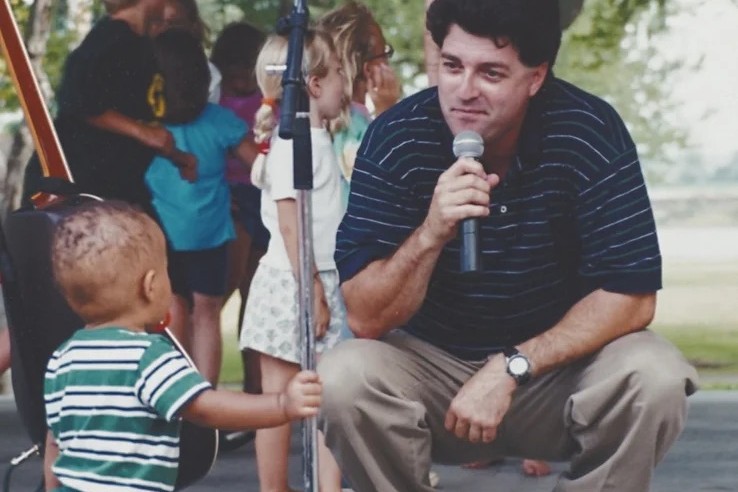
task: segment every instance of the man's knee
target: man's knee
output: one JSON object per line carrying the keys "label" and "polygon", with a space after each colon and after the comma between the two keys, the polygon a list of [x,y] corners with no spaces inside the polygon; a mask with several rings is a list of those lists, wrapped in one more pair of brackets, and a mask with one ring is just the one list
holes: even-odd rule
{"label": "man's knee", "polygon": [[633,344],[627,352],[622,355],[622,367],[629,386],[636,394],[636,401],[646,409],[659,413],[681,413],[685,407],[686,397],[696,390],[696,372],[673,345],[650,332],[645,332],[633,335],[642,342]]}
{"label": "man's knee", "polygon": [[575,422],[585,426],[600,421],[601,416],[618,414],[613,423],[622,426],[623,420],[639,415],[646,422],[673,422],[678,425],[682,423],[686,412],[686,397],[695,390],[696,372],[673,345],[650,332],[640,332],[625,336],[610,343],[586,365],[584,384],[573,397],[571,418]]}
{"label": "man's knee", "polygon": [[352,339],[340,343],[334,348],[326,352],[321,358],[317,368],[323,387],[322,417],[331,421],[334,417],[348,414],[347,410],[354,407],[359,402],[367,396],[375,380],[381,379],[383,373],[382,365],[379,361],[383,343],[372,340]]}

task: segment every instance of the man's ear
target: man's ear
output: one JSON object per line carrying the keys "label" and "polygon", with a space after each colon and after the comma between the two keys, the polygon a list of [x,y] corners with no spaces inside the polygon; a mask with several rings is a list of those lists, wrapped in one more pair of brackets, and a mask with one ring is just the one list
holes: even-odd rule
{"label": "man's ear", "polygon": [[306,85],[308,93],[312,98],[319,98],[322,91],[322,87],[320,78],[313,75],[307,76],[307,81]]}
{"label": "man's ear", "polygon": [[549,62],[545,62],[540,65],[534,68],[531,74],[531,80],[529,88],[529,97],[535,96],[545,81],[549,68]]}
{"label": "man's ear", "polygon": [[155,296],[156,289],[157,283],[162,280],[154,269],[151,269],[146,271],[142,280],[141,289],[142,290],[141,294],[144,300],[149,303],[153,301]]}

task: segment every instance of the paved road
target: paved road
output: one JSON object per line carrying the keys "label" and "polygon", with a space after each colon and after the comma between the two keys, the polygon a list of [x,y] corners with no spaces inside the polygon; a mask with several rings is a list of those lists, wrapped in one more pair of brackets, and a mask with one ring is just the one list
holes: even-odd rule
{"label": "paved road", "polygon": [[[697,393],[691,400],[691,407],[686,429],[664,461],[657,469],[651,492],[738,492],[738,392],[706,392]],[[550,492],[556,483],[556,475],[540,479],[522,477],[519,471],[519,461],[510,459],[502,465],[485,470],[463,470],[458,467],[436,466],[441,478],[441,490],[452,492]],[[191,492],[231,491],[258,492],[253,444],[249,444],[235,451],[221,455],[211,473],[204,479],[187,490]],[[10,458],[27,445],[28,441],[16,414],[12,399],[0,399],[0,475],[5,475]],[[11,492],[32,491],[40,480],[41,459],[35,458],[18,468],[13,474]],[[297,438],[292,445],[291,466],[291,480],[294,487],[301,483],[300,454]],[[565,468],[566,464],[554,464],[558,473]]]}

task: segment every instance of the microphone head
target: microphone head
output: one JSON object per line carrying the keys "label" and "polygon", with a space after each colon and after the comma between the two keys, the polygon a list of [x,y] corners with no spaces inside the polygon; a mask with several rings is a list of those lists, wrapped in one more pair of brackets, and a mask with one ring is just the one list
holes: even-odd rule
{"label": "microphone head", "polygon": [[454,155],[458,158],[461,157],[465,157],[480,158],[484,151],[484,143],[481,137],[477,132],[470,130],[464,130],[455,136],[452,147]]}

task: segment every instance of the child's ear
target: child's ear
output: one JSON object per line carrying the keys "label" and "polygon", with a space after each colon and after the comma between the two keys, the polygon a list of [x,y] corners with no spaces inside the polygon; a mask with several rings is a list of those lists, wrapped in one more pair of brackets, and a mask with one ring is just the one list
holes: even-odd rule
{"label": "child's ear", "polygon": [[141,292],[143,299],[147,302],[151,302],[154,300],[156,289],[156,283],[161,281],[157,273],[154,269],[151,269],[146,271],[142,281],[142,292]]}
{"label": "child's ear", "polygon": [[322,90],[321,83],[321,79],[316,76],[312,75],[307,77],[307,84],[306,84],[309,96],[313,98],[319,98],[321,94]]}

